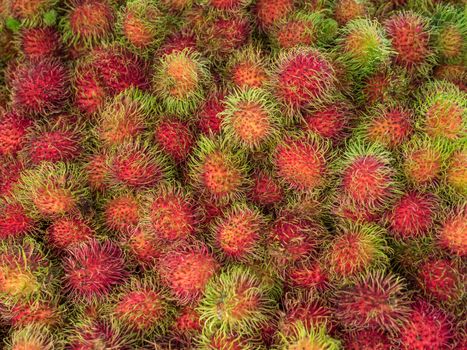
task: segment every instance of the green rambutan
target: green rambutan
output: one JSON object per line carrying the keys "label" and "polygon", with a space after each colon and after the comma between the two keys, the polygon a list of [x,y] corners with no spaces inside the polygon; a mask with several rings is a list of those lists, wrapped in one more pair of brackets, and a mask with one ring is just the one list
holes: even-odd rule
{"label": "green rambutan", "polygon": [[222,123],[222,128],[227,142],[232,142],[248,149],[256,149],[264,147],[277,135],[280,122],[278,114],[278,108],[274,101],[274,98],[266,91],[259,89],[246,89],[244,90],[239,90],[226,97],[225,102],[225,110],[221,113]]}
{"label": "green rambutan", "polygon": [[104,218],[105,224],[108,229],[116,231],[125,235],[129,233],[138,226],[139,221],[142,217],[142,207],[138,197],[129,192],[125,192],[112,197],[104,204]]}
{"label": "green rambutan", "polygon": [[155,186],[163,179],[169,176],[171,170],[167,160],[160,150],[147,142],[135,142],[131,143],[120,144],[112,149],[108,161],[110,176],[109,182],[114,186],[121,187],[119,186],[128,187],[134,189],[150,188]]}
{"label": "green rambutan", "polygon": [[219,268],[219,264],[204,246],[192,247],[187,246],[172,250],[163,256],[159,261],[158,266],[158,270],[163,282],[175,297],[180,304],[188,304],[198,301],[206,291],[207,286],[210,280],[215,274]]}
{"label": "green rambutan", "polygon": [[120,30],[123,34],[126,40],[134,47],[139,50],[146,50],[154,46],[157,46],[164,41],[166,34],[166,22],[167,20],[163,12],[159,9],[155,3],[147,0],[134,0],[126,2],[126,6],[120,14],[119,22]]}
{"label": "green rambutan", "polygon": [[21,30],[20,35],[19,43],[21,50],[25,56],[27,58],[32,61],[39,61],[43,59],[58,57],[61,53],[61,36],[54,27],[42,26],[36,26],[38,27],[25,28]]}
{"label": "green rambutan", "polygon": [[59,162],[53,164],[45,162],[39,165],[35,168],[23,171],[20,179],[13,191],[13,197],[26,208],[27,213],[33,217],[53,218],[62,216],[76,211],[78,207],[88,196],[88,190],[85,186],[85,184],[80,166],[76,164]]}
{"label": "green rambutan", "polygon": [[392,343],[387,334],[376,330],[367,329],[369,330],[361,330],[357,332],[352,332],[345,335],[344,341],[344,345],[345,349],[350,350],[389,350],[393,349]]}
{"label": "green rambutan", "polygon": [[335,294],[336,312],[336,316],[342,326],[348,329],[363,329],[368,328],[391,332],[396,332],[404,328],[405,322],[409,319],[410,309],[409,305],[410,301],[405,289],[403,281],[394,275],[385,273],[380,271],[357,277],[349,284]]}
{"label": "green rambutan", "polygon": [[235,87],[243,89],[246,88],[264,88],[269,78],[270,73],[268,69],[268,60],[258,47],[253,45],[247,45],[232,54],[226,64],[226,74],[228,79]]}
{"label": "green rambutan", "polygon": [[439,80],[444,80],[452,83],[456,85],[462,91],[467,91],[467,85],[465,82],[467,79],[467,66],[460,64],[453,64],[445,63],[447,64],[442,64],[435,67],[434,72],[434,77]]}
{"label": "green rambutan", "polygon": [[466,125],[465,118],[467,107],[467,101],[466,94],[459,90],[457,86],[451,83],[443,81],[434,81],[428,83],[423,87],[421,96],[419,98],[419,107],[422,118],[421,123],[424,130],[429,136],[434,138],[439,137],[447,139],[452,141],[461,139],[466,132]]}
{"label": "green rambutan", "polygon": [[340,174],[340,178],[339,191],[352,202],[360,208],[366,208],[372,212],[378,211],[390,205],[394,196],[398,191],[398,185],[395,179],[395,172],[391,165],[392,158],[390,153],[377,144],[367,144],[357,139],[349,143],[343,155],[335,162],[334,167],[335,171]]}
{"label": "green rambutan", "polygon": [[36,229],[36,226],[34,220],[28,216],[23,207],[17,203],[0,203],[0,240],[4,239],[21,237],[26,235],[30,233]]}
{"label": "green rambutan", "polygon": [[162,334],[167,330],[172,312],[167,294],[158,284],[152,276],[148,276],[141,278],[132,278],[124,285],[120,289],[110,301],[109,309],[109,313],[113,319],[131,331],[147,336],[151,334]]}
{"label": "green rambutan", "polygon": [[204,328],[207,332],[211,333],[217,329],[224,333],[240,330],[242,334],[257,334],[260,328],[268,323],[275,309],[275,303],[270,295],[271,291],[267,284],[262,283],[262,278],[246,267],[238,266],[231,266],[221,272],[212,279],[207,286],[198,308],[201,319],[204,323]]}
{"label": "green rambutan", "polygon": [[75,245],[88,241],[96,234],[87,220],[77,215],[75,216],[67,216],[59,218],[53,221],[46,231],[48,242],[50,242],[53,247],[60,249],[68,249]]}
{"label": "green rambutan", "polygon": [[162,185],[153,192],[149,193],[146,199],[147,204],[144,210],[144,219],[148,226],[148,229],[152,231],[157,239],[164,241],[188,240],[189,238],[194,236],[198,228],[199,220],[199,213],[195,206],[192,196],[179,185]]}
{"label": "green rambutan", "polygon": [[438,204],[436,199],[432,194],[415,191],[409,191],[400,197],[389,212],[387,212],[386,219],[392,235],[397,238],[402,239],[408,239],[427,235],[429,231],[433,226],[438,208]]}
{"label": "green rambutan", "polygon": [[52,350],[58,348],[60,344],[59,340],[53,337],[50,331],[47,327],[31,326],[27,326],[21,329],[12,331],[10,338],[6,340],[6,350]]}
{"label": "green rambutan", "polygon": [[333,12],[334,17],[338,23],[342,26],[354,20],[361,18],[367,17],[371,9],[371,5],[369,1],[365,0],[337,0],[334,5]]}
{"label": "green rambutan", "polygon": [[432,64],[433,58],[433,53],[430,44],[430,34],[428,28],[428,24],[425,18],[413,12],[408,11],[394,14],[386,20],[385,25],[387,33],[392,43],[392,47],[396,54],[393,61],[398,65],[405,68],[410,71],[417,71],[425,74]]}
{"label": "green rambutan", "polygon": [[390,42],[385,35],[384,30],[378,22],[363,18],[353,20],[346,25],[342,30],[338,39],[338,51],[339,59],[350,72],[355,77],[359,79],[368,76],[377,71],[380,67],[388,64],[391,55]]}
{"label": "green rambutan", "polygon": [[355,275],[371,269],[381,269],[388,265],[389,259],[387,255],[390,250],[387,246],[385,239],[386,230],[376,225],[368,224],[343,223],[338,229],[339,235],[333,238],[326,249],[325,258],[328,264],[330,271],[340,279]]}
{"label": "green rambutan", "polygon": [[314,49],[308,48],[299,48],[283,54],[278,60],[272,83],[275,96],[281,102],[289,109],[293,111],[311,104],[317,104],[322,101],[328,99],[334,87],[336,78],[332,65],[322,53]]}
{"label": "green rambutan", "polygon": [[437,231],[438,241],[443,248],[454,254],[462,257],[467,256],[467,242],[465,239],[465,232],[467,232],[467,207],[462,207],[455,209],[445,217]]}
{"label": "green rambutan", "polygon": [[401,330],[397,340],[399,347],[404,350],[440,350],[450,348],[451,342],[453,335],[453,327],[448,315],[443,311],[424,301],[418,301],[412,308],[406,324]]}
{"label": "green rambutan", "polygon": [[215,92],[210,93],[199,110],[197,114],[198,122],[198,128],[203,134],[207,136],[212,134],[217,135],[221,133],[222,113],[225,108],[224,102],[225,98],[225,94],[223,92],[219,92],[215,91]]}
{"label": "green rambutan", "polygon": [[329,173],[330,143],[320,139],[309,133],[294,135],[286,135],[281,142],[278,143],[272,155],[272,161],[275,166],[279,179],[289,188],[302,192],[313,192],[323,188],[326,183],[326,178]]}
{"label": "green rambutan", "polygon": [[327,333],[325,326],[308,328],[302,322],[297,322],[287,335],[281,334],[278,335],[280,340],[278,345],[274,347],[274,349],[289,350],[336,350],[340,349],[340,342],[337,340],[330,337]]}
{"label": "green rambutan", "polygon": [[256,258],[261,255],[261,246],[262,232],[264,229],[265,220],[258,210],[243,203],[237,203],[226,211],[223,216],[217,219],[211,230],[216,248],[220,251],[221,255],[229,259],[238,261],[242,261]]}
{"label": "green rambutan", "polygon": [[377,105],[377,106],[371,109],[369,114],[362,123],[358,131],[365,139],[372,143],[378,143],[385,147],[392,149],[396,148],[405,143],[414,132],[413,119],[413,114],[411,110],[398,106]]}
{"label": "green rambutan", "polygon": [[237,149],[230,148],[224,140],[212,139],[202,136],[198,141],[189,163],[190,174],[195,187],[203,194],[210,196],[216,201],[226,202],[238,198],[243,192],[248,182],[246,175],[248,168],[244,153]]}
{"label": "green rambutan", "polygon": [[0,109],[0,156],[12,156],[14,155],[23,148],[26,142],[26,137],[32,124],[31,120],[15,112],[6,112]]}
{"label": "green rambutan", "polygon": [[194,111],[205,97],[205,85],[210,79],[210,74],[207,67],[207,63],[197,52],[186,49],[182,51],[175,51],[161,57],[155,67],[155,73],[153,79],[153,86],[156,96],[160,98],[165,109],[169,114],[188,115]]}
{"label": "green rambutan", "polygon": [[13,74],[11,93],[12,106],[16,109],[25,113],[33,115],[42,115],[60,111],[61,107],[66,103],[68,96],[69,75],[68,70],[63,64],[56,60],[52,59],[44,59],[37,62],[25,62],[19,65]]}
{"label": "green rambutan", "polygon": [[156,141],[160,148],[172,158],[176,163],[183,163],[187,159],[195,144],[195,135],[190,124],[177,118],[162,117],[158,122],[155,128],[154,136]]}
{"label": "green rambutan", "polygon": [[91,301],[97,298],[104,298],[111,292],[114,287],[121,284],[127,275],[123,253],[119,247],[110,241],[105,241],[101,243],[96,240],[90,240],[90,241],[76,245],[69,250],[67,255],[63,261],[65,274],[64,278],[66,291],[74,298],[80,300]]}
{"label": "green rambutan", "polygon": [[152,104],[152,100],[150,96],[145,94],[139,90],[130,88],[125,90],[114,97],[104,105],[98,116],[96,131],[98,138],[107,146],[115,146],[127,141],[136,140],[140,138],[147,128],[148,120],[150,116],[150,109]]}
{"label": "green rambutan", "polygon": [[281,202],[284,198],[284,191],[277,180],[268,172],[266,171],[259,170],[252,175],[253,181],[252,187],[248,197],[252,202],[258,205],[265,206],[269,206],[277,204]]}
{"label": "green rambutan", "polygon": [[98,44],[101,40],[111,39],[113,33],[116,20],[116,12],[110,0],[69,0],[67,6],[67,12],[62,18],[60,25],[62,29],[64,41],[72,46],[79,45],[92,46]]}
{"label": "green rambutan", "polygon": [[459,194],[462,199],[467,195],[467,146],[452,153],[448,161],[448,164],[444,172],[444,181],[453,192]]}
{"label": "green rambutan", "polygon": [[257,339],[243,335],[239,332],[228,332],[226,333],[218,330],[211,334],[202,334],[199,338],[197,342],[197,349],[202,350],[263,350],[264,348]]}
{"label": "green rambutan", "polygon": [[461,9],[449,4],[439,4],[435,9],[432,20],[434,27],[434,47],[441,58],[447,61],[462,61],[466,53],[467,47],[465,42],[467,38],[467,21]]}

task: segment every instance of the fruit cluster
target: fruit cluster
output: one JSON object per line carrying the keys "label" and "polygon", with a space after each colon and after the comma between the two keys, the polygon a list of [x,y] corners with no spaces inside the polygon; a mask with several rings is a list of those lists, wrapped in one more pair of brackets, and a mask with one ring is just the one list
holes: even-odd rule
{"label": "fruit cluster", "polygon": [[467,230],[467,19],[463,0],[0,0],[0,339],[7,350],[168,350],[172,349],[227,350],[467,350],[466,312]]}

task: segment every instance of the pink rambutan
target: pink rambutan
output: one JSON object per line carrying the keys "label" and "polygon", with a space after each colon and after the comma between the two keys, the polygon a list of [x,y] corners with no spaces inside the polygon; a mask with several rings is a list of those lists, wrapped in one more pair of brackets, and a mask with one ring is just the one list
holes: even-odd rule
{"label": "pink rambutan", "polygon": [[44,59],[36,62],[23,63],[18,66],[14,73],[11,92],[12,104],[16,109],[32,115],[53,113],[60,110],[68,98],[69,76],[67,68],[61,62],[51,59]]}
{"label": "pink rambutan", "polygon": [[102,243],[95,240],[90,240],[89,242],[83,243],[71,248],[68,255],[64,261],[66,289],[73,297],[89,301],[95,298],[102,298],[109,294],[114,287],[122,283],[126,276],[125,266],[123,254],[119,247],[110,241],[106,241]]}
{"label": "pink rambutan", "polygon": [[276,147],[272,157],[279,179],[292,189],[303,192],[312,192],[320,189],[325,185],[328,172],[328,161],[330,148],[330,144],[319,139],[310,134],[305,134],[296,136],[292,135],[286,136]]}
{"label": "pink rambutan", "polygon": [[192,149],[195,143],[195,136],[188,123],[175,118],[164,118],[158,122],[154,132],[155,139],[161,149],[177,162],[182,162],[186,160]]}
{"label": "pink rambutan", "polygon": [[253,176],[253,184],[249,196],[250,200],[259,205],[268,206],[280,203],[284,198],[284,191],[276,179],[271,175],[265,171],[257,171]]}
{"label": "pink rambutan", "polygon": [[5,112],[0,109],[0,156],[10,156],[14,155],[24,147],[26,141],[26,137],[32,124],[32,121],[15,112]]}
{"label": "pink rambutan", "polygon": [[358,277],[350,284],[338,291],[335,297],[336,307],[336,316],[342,326],[348,329],[363,329],[367,328],[378,329],[391,332],[396,332],[404,328],[404,324],[409,318],[410,309],[408,296],[405,292],[405,287],[403,281],[397,277],[391,274],[385,275],[382,271],[377,272]]}
{"label": "pink rambutan", "polygon": [[461,279],[462,273],[455,266],[453,262],[446,259],[429,259],[418,268],[418,282],[427,295],[431,296],[442,302],[455,302],[459,301],[462,294]]}
{"label": "pink rambutan", "polygon": [[465,232],[467,232],[467,208],[461,207],[451,212],[443,221],[437,232],[439,244],[444,248],[457,255],[462,257],[467,256],[467,242],[465,239]]}
{"label": "pink rambutan", "polygon": [[189,247],[170,251],[161,258],[158,265],[160,275],[164,283],[180,303],[185,304],[196,301],[202,296],[209,281],[219,268],[219,265],[205,247]]}
{"label": "pink rambutan", "polygon": [[35,224],[33,219],[27,215],[24,208],[20,205],[16,203],[12,203],[8,204],[0,205],[0,239],[16,238],[19,237],[24,236],[29,233],[35,229]]}
{"label": "pink rambutan", "polygon": [[175,319],[175,323],[173,327],[175,332],[184,336],[192,334],[196,334],[202,332],[202,325],[200,321],[200,316],[198,311],[194,307],[187,306],[182,309]]}
{"label": "pink rambutan", "polygon": [[22,51],[29,60],[40,60],[48,58],[58,57],[61,50],[60,34],[52,27],[34,27],[32,28],[26,28],[21,31],[20,43]]}
{"label": "pink rambutan", "polygon": [[75,245],[89,241],[94,235],[94,231],[86,220],[78,216],[70,216],[56,219],[52,223],[47,229],[48,241],[55,247],[61,249],[68,249]]}
{"label": "pink rambutan", "polygon": [[387,221],[390,228],[390,231],[395,237],[403,239],[408,239],[426,235],[432,227],[434,223],[438,205],[434,196],[430,194],[413,191],[406,193],[398,200],[387,214]]}
{"label": "pink rambutan", "polygon": [[225,108],[224,101],[225,95],[220,92],[216,92],[210,94],[205,101],[198,112],[198,126],[202,133],[206,135],[212,134],[216,135],[220,133],[221,129],[222,116],[221,112],[223,112]]}
{"label": "pink rambutan", "polygon": [[266,0],[260,0],[256,2],[255,8],[255,12],[258,20],[258,24],[263,28],[267,28],[282,18],[283,18],[289,13],[293,11],[294,7],[294,0],[278,0],[273,2]]}
{"label": "pink rambutan", "polygon": [[424,301],[418,301],[412,308],[408,316],[408,322],[402,327],[397,341],[401,349],[408,350],[440,350],[450,348],[451,339],[453,336],[453,331],[451,321],[446,313]]}
{"label": "pink rambutan", "polygon": [[325,56],[315,49],[299,49],[285,54],[279,59],[275,73],[273,76],[274,92],[279,101],[283,103],[289,108],[293,110],[304,107],[312,103],[324,100],[329,97],[334,85],[336,79],[333,68]]}
{"label": "pink rambutan", "polygon": [[105,224],[109,229],[114,230],[120,233],[127,234],[137,227],[138,224],[141,217],[141,206],[137,198],[132,193],[124,193],[111,198],[104,206],[104,210]]}

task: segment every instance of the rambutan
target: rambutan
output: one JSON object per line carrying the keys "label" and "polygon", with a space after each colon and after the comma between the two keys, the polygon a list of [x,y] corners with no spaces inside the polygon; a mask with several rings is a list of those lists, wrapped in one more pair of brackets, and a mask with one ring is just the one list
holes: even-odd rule
{"label": "rambutan", "polygon": [[47,327],[43,327],[30,325],[20,329],[12,331],[10,338],[6,342],[6,349],[11,350],[52,350],[59,346],[59,341],[53,337],[50,331]]}
{"label": "rambutan", "polygon": [[337,275],[339,279],[348,277],[372,269],[380,269],[385,267],[389,261],[387,253],[391,251],[387,248],[385,239],[386,231],[382,228],[378,226],[369,224],[363,224],[345,223],[339,227],[340,234],[333,238],[326,250],[325,257],[331,272]]}
{"label": "rambutan", "polygon": [[150,1],[144,0],[134,0],[126,3],[126,6],[120,15],[119,26],[125,38],[131,45],[140,50],[145,50],[153,46],[157,46],[164,41],[166,33],[166,19],[164,15],[155,4]]}
{"label": "rambutan", "polygon": [[330,146],[329,142],[323,141],[316,137],[310,134],[305,134],[301,135],[288,135],[277,145],[272,155],[272,160],[280,180],[291,189],[303,192],[312,192],[320,189],[324,187],[328,173],[328,163],[330,152]]}
{"label": "rambutan", "polygon": [[280,345],[276,349],[298,350],[300,349],[309,350],[336,350],[340,349],[340,342],[327,334],[326,326],[308,328],[301,322],[297,322],[292,328],[287,335],[280,333],[278,335]]}
{"label": "rambutan", "polygon": [[261,241],[261,233],[264,227],[264,219],[257,209],[249,207],[245,204],[236,204],[224,213],[223,217],[217,219],[212,229],[213,238],[216,246],[223,256],[237,261],[248,260],[256,257],[260,255]]}
{"label": "rambutan", "polygon": [[170,306],[165,292],[157,284],[153,277],[144,277],[141,279],[133,278],[120,289],[110,304],[110,313],[117,321],[130,330],[147,335],[155,333],[156,334],[164,332],[168,326],[168,319],[171,313]]}
{"label": "rambutan", "polygon": [[377,144],[366,144],[358,140],[356,140],[348,144],[344,154],[334,165],[335,171],[340,174],[340,182],[339,191],[351,201],[361,208],[366,208],[373,212],[382,209],[391,204],[393,198],[398,189],[398,185],[395,179],[395,172],[391,165],[391,154],[387,151]]}
{"label": "rambutan", "polygon": [[336,317],[343,326],[348,329],[362,329],[369,328],[392,332],[396,332],[403,328],[404,324],[409,318],[410,309],[408,296],[405,292],[405,287],[403,281],[394,275],[379,271],[365,275],[357,277],[348,285],[338,291],[335,297],[336,309]]}
{"label": "rambutan", "polygon": [[176,317],[173,327],[175,333],[183,336],[199,334],[202,330],[202,326],[200,320],[200,316],[197,310],[191,306],[187,306],[182,309]]}
{"label": "rambutan", "polygon": [[0,157],[0,197],[5,197],[11,194],[11,192],[15,185],[18,181],[24,168],[25,168],[25,164],[21,161],[16,158],[6,158]]}
{"label": "rambutan", "polygon": [[462,57],[465,53],[467,48],[465,42],[467,35],[467,22],[462,12],[454,6],[450,4],[439,4],[435,9],[433,15],[433,19],[435,31],[434,36],[434,47],[442,59],[449,61],[461,61]]}
{"label": "rambutan", "polygon": [[54,7],[58,1],[56,0],[12,0],[3,4],[9,8],[9,9],[14,17],[19,19],[27,23],[33,23],[38,22],[43,15]]}
{"label": "rambutan", "polygon": [[467,232],[467,208],[462,207],[452,211],[443,221],[437,232],[439,243],[442,247],[455,254],[462,257],[467,256],[467,242],[465,239],[465,232]]}
{"label": "rambutan", "polygon": [[344,340],[344,345],[345,349],[352,350],[391,350],[393,347],[388,335],[382,332],[375,330],[367,329],[369,330],[361,330],[357,332],[352,332],[345,335]]}
{"label": "rambutan", "polygon": [[413,307],[408,317],[408,321],[405,326],[401,329],[398,339],[398,344],[402,350],[440,350],[449,348],[453,334],[452,325],[448,315],[443,311],[423,301],[418,301]]}
{"label": "rambutan", "polygon": [[7,310],[2,310],[2,316],[13,328],[21,328],[29,326],[36,326],[55,327],[61,320],[61,313],[62,311],[56,303],[51,301],[38,299],[40,300],[22,301],[15,303],[7,308]]}
{"label": "rambutan", "polygon": [[280,122],[278,115],[278,108],[272,96],[264,90],[256,89],[247,89],[235,92],[228,96],[225,101],[225,108],[221,115],[222,117],[222,128],[226,139],[238,144],[249,149],[256,149],[261,147],[268,143],[277,133]]}
{"label": "rambutan", "polygon": [[31,28],[26,28],[21,31],[20,42],[21,50],[28,59],[34,61],[49,58],[58,57],[61,52],[61,37],[55,28],[51,27],[33,27]]}
{"label": "rambutan", "polygon": [[85,182],[82,176],[82,170],[78,165],[71,163],[66,163],[58,162],[53,164],[45,162],[39,165],[35,168],[23,171],[20,179],[13,192],[13,197],[21,203],[32,217],[55,218],[76,211],[78,207],[88,194],[88,190],[85,186]]}
{"label": "rambutan", "polygon": [[234,52],[227,62],[226,65],[226,72],[227,78],[231,81],[233,85],[239,88],[264,88],[270,74],[268,70],[268,61],[257,47],[252,45],[248,45]]}
{"label": "rambutan", "polygon": [[171,11],[176,12],[181,12],[190,8],[191,8],[192,4],[193,4],[193,0],[161,0],[161,3]]}
{"label": "rambutan", "polygon": [[67,68],[61,62],[51,59],[44,59],[36,62],[26,62],[19,65],[14,73],[12,84],[11,97],[13,107],[18,110],[31,115],[46,114],[57,112],[64,105],[68,98],[69,76]]}
{"label": "rambutan", "polygon": [[96,152],[89,156],[85,165],[84,168],[88,184],[93,190],[102,191],[107,188],[106,180],[109,175],[109,170],[107,164],[107,154],[103,153],[104,152],[98,153]]}
{"label": "rambutan", "polygon": [[33,121],[15,112],[5,112],[0,109],[0,156],[13,156],[24,147],[27,133],[28,133]]}
{"label": "rambutan", "polygon": [[94,231],[88,222],[83,218],[77,215],[78,216],[67,216],[54,220],[50,226],[46,230],[48,241],[55,247],[61,249],[67,249],[73,246],[90,240],[95,235]]}
{"label": "rambutan", "polygon": [[188,123],[177,118],[172,118],[164,117],[156,125],[154,134],[156,142],[162,150],[169,155],[172,159],[178,163],[184,162],[190,154],[195,143],[195,135]]}
{"label": "rambutan", "polygon": [[191,176],[194,184],[200,192],[210,196],[217,201],[228,201],[239,197],[248,183],[246,178],[247,166],[244,153],[229,147],[226,142],[202,136],[199,140],[192,156],[189,164]]}
{"label": "rambutan", "polygon": [[161,55],[168,55],[176,51],[182,51],[186,49],[193,51],[197,51],[196,45],[196,41],[195,37],[190,30],[183,30],[177,31],[172,33],[168,35],[165,41],[160,48]]}
{"label": "rambutan", "polygon": [[433,58],[432,48],[430,46],[430,35],[427,22],[423,17],[413,12],[403,12],[394,14],[385,22],[386,31],[392,43],[392,47],[396,54],[394,58],[395,63],[411,71],[425,72],[430,65]]}
{"label": "rambutan", "polygon": [[204,246],[198,247],[189,247],[173,250],[164,255],[160,260],[158,266],[160,275],[164,284],[168,287],[179,303],[186,304],[197,301],[205,293],[206,287],[210,280],[218,270],[219,266],[214,258]]}
{"label": "rambutan", "polygon": [[349,132],[350,123],[352,118],[351,106],[343,101],[337,101],[335,102],[307,110],[303,115],[304,121],[304,129],[317,134],[326,139],[330,139],[335,144],[342,142]]}
{"label": "rambutan", "polygon": [[112,150],[109,161],[111,179],[110,182],[117,187],[122,186],[137,189],[154,187],[159,181],[168,176],[170,168],[165,157],[161,151],[148,143],[136,142],[134,143],[127,143],[119,146]]}
{"label": "rambutan", "polygon": [[210,78],[210,74],[207,68],[207,63],[197,52],[186,49],[180,52],[176,51],[162,56],[155,66],[155,73],[153,79],[153,86],[155,93],[161,100],[166,111],[171,114],[186,115],[194,111],[205,97],[205,85]]}
{"label": "rambutan", "polygon": [[462,91],[467,92],[467,83],[465,83],[467,80],[467,66],[460,64],[451,64],[447,63],[439,65],[435,68],[433,73],[435,78],[441,80],[445,80],[454,84]]}
{"label": "rambutan", "polygon": [[107,146],[114,146],[124,142],[138,139],[142,135],[146,128],[149,117],[149,112],[152,102],[150,97],[137,89],[130,88],[117,95],[104,105],[98,116],[96,132],[100,140]]}
{"label": "rambutan", "polygon": [[101,243],[95,240],[91,240],[85,243],[82,243],[73,247],[68,251],[68,255],[64,260],[64,265],[66,289],[74,298],[90,301],[96,298],[103,298],[107,296],[114,287],[122,283],[127,275],[123,254],[120,248],[112,242],[108,241]]}
{"label": "rambutan", "polygon": [[336,78],[334,72],[333,67],[323,54],[314,49],[297,49],[283,55],[278,61],[276,70],[273,76],[273,83],[275,96],[291,110],[295,110],[327,99],[332,92]]}
{"label": "rambutan", "polygon": [[326,289],[328,285],[329,277],[328,271],[324,268],[320,262],[312,259],[305,260],[299,260],[294,266],[288,267],[286,272],[287,276],[286,279],[287,283],[294,288],[298,288],[306,290],[314,290],[322,291]]}
{"label": "rambutan", "polygon": [[355,19],[347,24],[342,30],[341,36],[338,40],[339,49],[338,54],[340,54],[339,59],[348,69],[352,75],[359,78],[368,76],[377,71],[380,67],[388,64],[391,53],[390,42],[386,37],[383,29],[378,22],[367,19]]}
{"label": "rambutan", "polygon": [[357,91],[359,99],[364,103],[372,105],[376,105],[379,103],[383,103],[391,102],[395,100],[402,101],[406,100],[406,92],[409,87],[409,80],[406,73],[403,70],[395,68],[387,69],[373,74],[365,78],[362,83],[361,88]]}
{"label": "rambutan", "polygon": [[116,19],[116,14],[114,8],[109,0],[72,0],[68,2],[68,7],[66,15],[62,17],[61,25],[63,34],[63,39],[71,45],[81,45],[92,46],[102,40],[109,39],[113,33],[113,30]]}
{"label": "rambutan", "polygon": [[230,332],[242,329],[243,334],[256,334],[260,328],[269,322],[275,307],[275,303],[270,294],[269,286],[263,283],[260,277],[247,268],[239,266],[231,266],[212,279],[207,286],[198,309],[202,319],[205,323],[205,329],[219,329],[223,332]]}
{"label": "rambutan", "polygon": [[422,123],[424,130],[432,138],[441,137],[450,140],[458,140],[465,134],[466,130],[465,116],[467,108],[467,103],[466,94],[459,90],[457,86],[451,83],[443,81],[433,81],[425,85],[422,90],[422,94],[419,99],[419,107],[423,117]]}
{"label": "rambutan", "polygon": [[209,6],[215,9],[220,10],[229,10],[227,11],[237,10],[241,8],[245,8],[247,6],[251,3],[251,0],[209,0],[208,2]]}
{"label": "rambutan", "polygon": [[386,106],[378,105],[371,110],[366,120],[363,121],[360,127],[359,133],[370,142],[374,143],[378,143],[385,147],[392,149],[399,147],[407,141],[412,134],[414,129],[413,122],[413,112],[407,109],[399,106]]}
{"label": "rambutan", "polygon": [[434,196],[430,194],[415,191],[411,191],[406,193],[400,198],[398,200],[387,214],[386,218],[392,234],[394,237],[402,239],[408,239],[426,235],[433,225],[438,208],[437,202]]}
{"label": "rambutan", "polygon": [[186,240],[193,236],[198,228],[199,214],[190,195],[187,191],[183,190],[181,186],[173,185],[166,186],[162,184],[157,190],[149,194],[147,200],[147,204],[144,215],[149,227],[158,239],[164,241],[169,241]]}
{"label": "rambutan", "polygon": [[153,233],[148,230],[145,230],[140,227],[137,227],[128,234],[127,233],[127,238],[124,244],[127,248],[134,261],[140,266],[147,268],[153,268],[156,264],[157,260],[161,257],[162,254],[161,243]]}
{"label": "rambutan", "polygon": [[255,5],[255,11],[257,18],[259,26],[266,29],[272,25],[292,12],[295,6],[293,0],[279,0],[275,1],[263,0],[258,0]]}
{"label": "rambutan", "polygon": [[142,210],[141,205],[137,197],[130,193],[122,193],[108,200],[104,206],[105,225],[110,229],[127,235],[131,230],[136,228],[142,215]]}
{"label": "rambutan", "polygon": [[221,129],[222,116],[221,112],[223,112],[225,108],[224,102],[225,96],[222,92],[213,92],[208,96],[203,104],[197,113],[198,117],[198,127],[204,135],[211,135],[209,134],[217,135],[220,133]]}
{"label": "rambutan", "polygon": [[75,69],[73,82],[74,98],[74,103],[79,110],[83,113],[90,115],[96,112],[102,107],[107,96],[104,83],[100,81],[97,73],[91,65],[84,62],[78,62],[78,63]]}
{"label": "rambutan", "polygon": [[435,299],[442,302],[452,302],[456,303],[460,300],[462,293],[461,281],[462,277],[460,277],[462,274],[460,270],[456,268],[456,267],[452,261],[445,259],[434,258],[436,259],[429,259],[420,265],[418,269],[418,282],[427,295],[431,296]]}
{"label": "rambutan", "polygon": [[370,2],[366,0],[337,0],[334,5],[333,11],[334,17],[340,25],[346,25],[347,23],[357,19],[367,17],[371,8]]}
{"label": "rambutan", "polygon": [[0,204],[0,240],[2,239],[15,238],[27,235],[29,233],[35,229],[35,223],[33,219],[29,217],[22,206],[16,203]]}
{"label": "rambutan", "polygon": [[260,349],[262,348],[259,339],[255,339],[255,337],[251,337],[244,335],[237,331],[228,332],[224,332],[220,330],[216,330],[211,333],[202,334],[197,341],[198,349],[209,350],[221,350],[225,349],[234,350],[249,350]]}
{"label": "rambutan", "polygon": [[253,184],[251,190],[249,194],[249,199],[256,204],[264,206],[268,206],[280,203],[284,198],[284,191],[276,179],[272,175],[265,171],[260,170],[253,175]]}
{"label": "rambutan", "polygon": [[451,156],[448,161],[448,165],[445,171],[444,175],[444,179],[447,184],[450,188],[456,192],[461,195],[461,198],[467,196],[467,148],[463,148],[454,152]]}

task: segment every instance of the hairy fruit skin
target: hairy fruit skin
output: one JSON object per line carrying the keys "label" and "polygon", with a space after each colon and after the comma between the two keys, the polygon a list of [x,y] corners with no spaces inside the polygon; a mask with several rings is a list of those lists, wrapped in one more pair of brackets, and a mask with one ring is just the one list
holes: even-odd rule
{"label": "hairy fruit skin", "polygon": [[164,152],[165,152],[178,163],[184,162],[188,157],[195,143],[195,136],[187,123],[177,119],[167,119],[161,121],[157,126],[154,134],[156,141]]}
{"label": "hairy fruit skin", "polygon": [[264,28],[267,28],[279,20],[284,17],[293,10],[294,6],[294,2],[291,0],[281,0],[272,2],[265,0],[257,1],[255,10],[256,12],[256,16],[258,17],[259,25]]}
{"label": "hairy fruit skin", "polygon": [[39,61],[43,59],[57,57],[59,56],[61,49],[60,34],[52,27],[35,27],[24,29],[21,33],[21,40],[20,44],[23,52],[30,60]]}
{"label": "hairy fruit skin", "polygon": [[105,205],[104,213],[106,226],[110,229],[125,234],[129,233],[131,230],[136,228],[141,218],[141,206],[137,199],[132,194],[123,194],[109,200]]}
{"label": "hairy fruit skin", "polygon": [[31,120],[15,112],[7,112],[1,115],[0,122],[0,156],[10,156],[14,155],[24,147],[26,143],[28,131],[32,124]]}
{"label": "hairy fruit skin", "polygon": [[85,220],[77,216],[78,217],[64,217],[56,220],[48,227],[47,232],[48,238],[52,245],[60,249],[67,249],[74,245],[76,245],[90,240],[94,235],[94,231]]}
{"label": "hairy fruit skin", "polygon": [[455,302],[460,299],[461,293],[460,280],[459,278],[462,272],[455,268],[454,264],[450,261],[445,259],[433,259],[422,264],[419,269],[418,280],[421,286],[427,294],[442,302]]}
{"label": "hairy fruit skin", "polygon": [[16,203],[12,203],[0,207],[1,208],[0,221],[0,240],[2,239],[15,238],[23,236],[29,233],[34,230],[35,226],[34,220],[27,215],[23,207]]}
{"label": "hairy fruit skin", "polygon": [[438,236],[439,244],[444,248],[457,255],[462,257],[467,256],[467,244],[465,240],[465,233],[467,229],[467,208],[461,208],[454,211],[447,216],[444,220],[442,224],[438,229]]}

